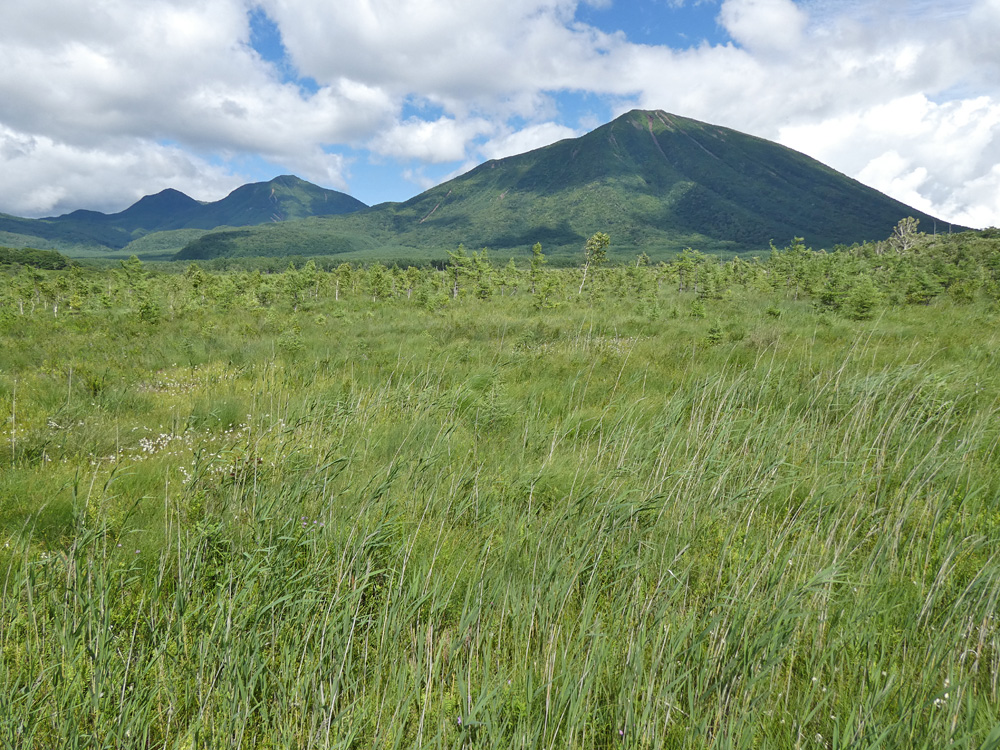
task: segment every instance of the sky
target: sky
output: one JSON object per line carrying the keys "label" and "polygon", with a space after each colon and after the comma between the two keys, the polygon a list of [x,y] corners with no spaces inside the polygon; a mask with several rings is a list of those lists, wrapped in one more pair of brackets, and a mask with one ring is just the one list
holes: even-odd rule
{"label": "sky", "polygon": [[759,136],[796,149],[913,207],[954,223],[975,227],[1000,225],[1000,0],[142,0],[5,0],[0,33],[0,213],[34,217],[57,215],[81,208],[112,212],[170,186],[200,200],[218,200],[240,185],[290,173],[369,203],[405,200],[490,158],[504,157],[583,134],[634,108],[659,109]]}

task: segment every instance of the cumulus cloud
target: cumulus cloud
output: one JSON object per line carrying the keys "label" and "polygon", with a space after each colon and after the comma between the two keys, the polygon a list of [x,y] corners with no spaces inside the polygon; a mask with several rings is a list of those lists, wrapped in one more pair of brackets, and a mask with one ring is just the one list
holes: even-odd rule
{"label": "cumulus cloud", "polygon": [[780,53],[799,45],[808,20],[806,13],[790,0],[727,0],[723,3],[718,19],[734,40],[748,49],[767,54]]}
{"label": "cumulus cloud", "polygon": [[528,126],[518,130],[500,135],[483,144],[477,151],[486,159],[498,159],[522,153],[542,147],[564,139],[576,137],[583,134],[572,128],[552,122],[546,122]]}
{"label": "cumulus cloud", "polygon": [[401,95],[416,91],[429,98],[452,102],[478,99],[527,87],[551,87],[560,74],[560,67],[576,56],[561,45],[579,46],[580,33],[570,28],[577,0],[509,0],[503,3],[481,0],[341,0],[335,4],[316,0],[264,0],[264,7],[281,28],[287,49],[299,71],[320,81],[343,77],[376,85]]}
{"label": "cumulus cloud", "polygon": [[388,128],[371,141],[369,147],[376,153],[404,160],[417,159],[426,163],[438,163],[458,161],[467,157],[467,146],[472,139],[494,129],[490,123],[481,119],[465,119],[459,122],[453,118],[443,117],[433,121],[412,118]]}
{"label": "cumulus cloud", "polygon": [[103,149],[81,148],[54,141],[48,137],[22,133],[0,126],[0,156],[4,177],[0,182],[0,202],[5,212],[23,216],[58,215],[84,206],[94,210],[117,211],[129,205],[145,194],[172,187],[199,199],[214,199],[229,192],[246,180],[179,148],[147,142],[123,141],[117,144],[110,143]]}

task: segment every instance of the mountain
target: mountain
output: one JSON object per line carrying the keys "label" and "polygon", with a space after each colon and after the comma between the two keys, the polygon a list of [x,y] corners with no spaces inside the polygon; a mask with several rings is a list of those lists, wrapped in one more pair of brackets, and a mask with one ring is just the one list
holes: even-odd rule
{"label": "mountain", "polygon": [[612,237],[612,253],[631,258],[643,251],[655,258],[690,247],[709,252],[739,252],[766,249],[770,241],[782,246],[798,235],[816,248],[886,238],[900,219],[913,215],[927,232],[947,224],[877,192],[805,155],[760,138],[660,111],[634,110],[585,135],[511,157],[486,162],[467,173],[401,203],[384,203],[370,208],[344,193],[326,190],[290,175],[240,187],[218,202],[201,203],[175,190],[163,190],[114,215],[85,210],[39,220],[0,215],[0,245],[57,249],[75,255],[117,252],[186,259],[242,256],[341,255],[346,259],[383,258],[439,259],[462,243],[471,249],[487,247],[501,254],[521,254],[540,241],[549,257],[576,256],[589,235],[602,230]]}
{"label": "mountain", "polygon": [[175,231],[180,240],[173,244],[174,251],[192,239],[192,229],[195,236],[219,227],[242,227],[309,217],[341,214],[366,208],[365,204],[346,194],[322,188],[293,176],[282,176],[266,182],[243,185],[219,201],[202,203],[176,190],[169,189],[144,197],[124,211],[112,214],[81,210],[60,216],[34,220],[0,214],[0,244],[33,245],[68,250],[117,251],[152,234],[158,234],[156,245],[164,249],[171,246],[170,237],[161,234]]}
{"label": "mountain", "polygon": [[294,176],[287,175],[275,178],[268,182],[245,185],[236,189],[223,200],[205,205],[196,222],[187,226],[208,229],[223,225],[245,226],[317,216],[340,215],[367,208],[366,204],[344,193],[319,187]]}
{"label": "mountain", "polygon": [[706,251],[742,251],[766,249],[771,240],[782,246],[798,235],[816,248],[886,238],[900,219],[911,216],[921,220],[923,230],[946,223],[886,196],[798,152],[760,138],[660,111],[634,110],[581,137],[566,140],[516,156],[491,161],[402,203],[387,203],[344,216],[306,222],[208,234],[187,246],[177,257],[190,259],[242,255],[319,254],[364,253],[373,248],[395,247],[399,253],[452,249],[462,242],[472,250],[484,246],[500,252],[523,252],[539,241],[548,253],[578,253],[586,238],[598,230],[611,234],[613,250],[633,256],[644,251],[653,257],[691,247]]}

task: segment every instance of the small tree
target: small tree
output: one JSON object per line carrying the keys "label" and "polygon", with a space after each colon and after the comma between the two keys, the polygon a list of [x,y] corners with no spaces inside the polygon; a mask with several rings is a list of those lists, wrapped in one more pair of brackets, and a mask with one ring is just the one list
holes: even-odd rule
{"label": "small tree", "polygon": [[469,274],[472,264],[472,260],[467,254],[463,244],[460,244],[455,252],[448,251],[449,258],[448,271],[448,276],[451,282],[451,295],[454,300],[459,296],[461,277]]}
{"label": "small tree", "polygon": [[536,242],[532,248],[532,256],[530,268],[530,290],[531,294],[536,294],[536,288],[542,268],[547,262],[547,261],[542,251],[542,247],[541,243]]}
{"label": "small tree", "polygon": [[517,291],[519,276],[519,272],[513,258],[510,258],[508,263],[504,268],[501,273],[498,274],[500,287],[501,296],[504,296],[509,290],[512,295]]}
{"label": "small tree", "polygon": [[341,263],[336,269],[334,273],[335,296],[335,300],[339,302],[340,290],[342,284],[346,286],[350,284],[353,270],[350,264],[346,263]]}
{"label": "small tree", "polygon": [[849,317],[856,320],[866,320],[872,318],[882,302],[882,295],[873,279],[867,274],[863,273],[857,277],[847,293],[844,305],[844,310]]}
{"label": "small tree", "polygon": [[935,279],[923,269],[917,269],[910,277],[906,279],[905,300],[908,304],[929,304],[932,299],[939,293],[939,286]]}
{"label": "small tree", "polygon": [[208,276],[196,263],[192,262],[187,268],[184,275],[189,281],[192,292],[192,297],[197,298],[200,302],[204,303],[205,299],[205,293],[204,288],[207,283]]}
{"label": "small tree", "polygon": [[313,288],[313,298],[318,297],[320,281],[321,276],[314,260],[310,259],[301,269],[302,279],[301,279],[303,292],[311,287]]}
{"label": "small tree", "polygon": [[288,266],[282,275],[284,284],[285,291],[290,298],[293,307],[293,311],[297,311],[300,303],[300,296],[304,289],[309,282],[304,276],[296,267],[294,262],[290,262]]}
{"label": "small tree", "polygon": [[420,269],[413,266],[408,266],[404,275],[407,298],[411,298],[414,290],[420,283],[423,277],[423,275]]}
{"label": "small tree", "polygon": [[908,217],[901,220],[894,229],[892,235],[889,239],[890,246],[898,253],[905,253],[911,250],[925,234],[918,232],[919,220],[913,217]]}
{"label": "small tree", "polygon": [[130,293],[146,279],[147,275],[144,265],[140,259],[135,255],[131,255],[127,260],[120,261],[121,268],[121,272],[129,292]]}
{"label": "small tree", "polygon": [[373,302],[388,297],[391,291],[390,282],[388,275],[388,271],[384,265],[378,261],[368,268],[368,284],[372,297]]}
{"label": "small tree", "polygon": [[705,262],[705,256],[700,252],[688,247],[683,250],[674,260],[672,264],[676,272],[676,277],[678,281],[678,291],[679,293],[692,288],[697,292],[697,285],[694,281],[696,272],[699,266]]}
{"label": "small tree", "polygon": [[493,293],[493,269],[488,257],[488,250],[484,247],[480,253],[473,253],[472,262],[472,271],[474,275],[476,284],[475,292],[475,296],[480,299],[488,299]]}
{"label": "small tree", "polygon": [[560,285],[558,276],[554,273],[548,273],[541,277],[533,294],[533,303],[536,309],[544,309],[556,307],[557,303],[552,300],[558,290]]}
{"label": "small tree", "polygon": [[582,294],[583,289],[587,279],[588,273],[592,268],[595,271],[606,261],[607,249],[610,243],[610,236],[602,232],[597,232],[588,239],[585,248],[585,257],[583,267],[583,277],[577,294]]}

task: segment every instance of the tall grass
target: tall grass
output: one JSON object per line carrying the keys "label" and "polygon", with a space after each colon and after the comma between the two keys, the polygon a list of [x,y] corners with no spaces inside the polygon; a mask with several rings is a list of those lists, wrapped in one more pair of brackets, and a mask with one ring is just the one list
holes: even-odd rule
{"label": "tall grass", "polygon": [[[995,747],[1000,743],[998,609],[1000,387],[993,357],[948,347],[959,326],[946,307],[927,307],[865,323],[832,319],[788,302],[780,318],[763,313],[774,300],[750,297],[711,303],[709,318],[655,317],[609,300],[537,311],[526,300],[460,301],[442,312],[428,312],[402,300],[377,303],[317,301],[308,309],[232,316],[205,311],[142,330],[135,358],[100,360],[73,330],[38,322],[55,341],[30,340],[3,378],[7,394],[17,380],[17,415],[1,445],[0,744],[18,747],[573,747],[682,748]],[[686,309],[690,299],[665,291],[661,308]]]}

